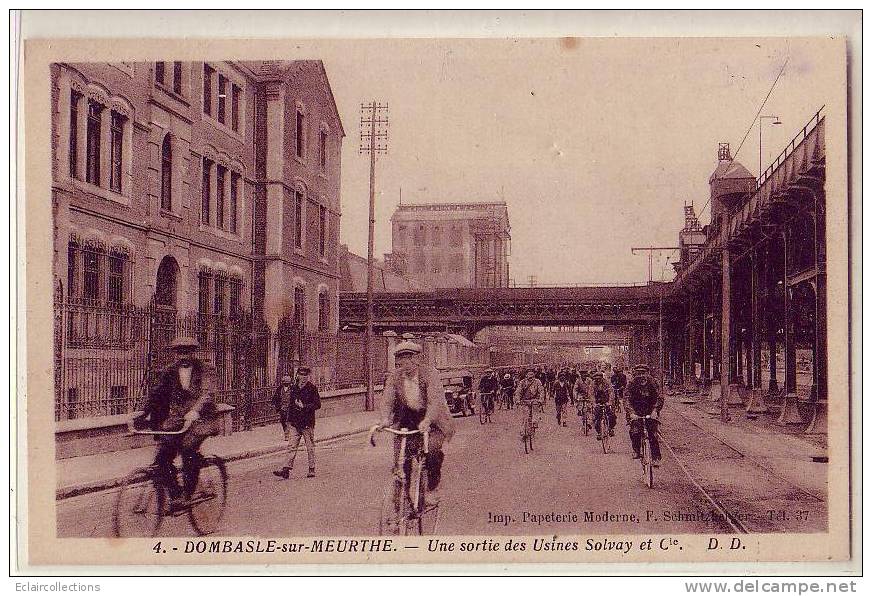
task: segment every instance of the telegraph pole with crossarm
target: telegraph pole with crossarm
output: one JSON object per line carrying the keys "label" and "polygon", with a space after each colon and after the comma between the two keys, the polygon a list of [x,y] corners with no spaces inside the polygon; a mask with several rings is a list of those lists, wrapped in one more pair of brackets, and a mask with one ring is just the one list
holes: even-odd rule
{"label": "telegraph pole with crossarm", "polygon": [[368,249],[367,254],[367,300],[365,346],[365,371],[366,393],[365,410],[370,411],[374,410],[373,353],[373,285],[375,202],[375,163],[377,154],[386,154],[388,149],[388,104],[373,101],[368,103],[362,103],[360,110],[360,135],[359,154],[369,153],[370,159],[369,199]]}

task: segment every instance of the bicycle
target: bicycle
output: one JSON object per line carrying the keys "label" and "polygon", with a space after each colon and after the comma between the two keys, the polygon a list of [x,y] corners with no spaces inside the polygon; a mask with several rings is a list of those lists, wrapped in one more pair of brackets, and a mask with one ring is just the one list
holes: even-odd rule
{"label": "bicycle", "polygon": [[503,388],[501,391],[501,397],[500,401],[501,407],[507,410],[513,409],[513,389]]}
{"label": "bicycle", "polygon": [[494,411],[494,392],[486,392],[484,393],[480,393],[480,408],[479,412],[480,424],[484,425],[485,423],[492,422],[491,417]]}
{"label": "bicycle", "polygon": [[[404,429],[397,430],[389,427],[373,426],[370,431],[369,438],[370,444],[375,447],[375,432],[386,432],[401,437],[400,445],[394,463],[393,476],[383,495],[379,521],[379,535],[435,534],[438,521],[439,504],[426,504],[425,498],[429,477],[426,457],[429,450],[429,432]],[[422,444],[412,456],[408,455],[408,437],[422,434]],[[425,531],[425,516],[428,523]]]}
{"label": "bicycle", "polygon": [[649,489],[654,487],[654,468],[651,451],[651,440],[648,428],[647,419],[657,420],[657,418],[649,414],[637,418],[642,420],[641,426],[642,430],[642,435],[640,443],[640,458],[642,470],[641,480]]}
{"label": "bicycle", "polygon": [[528,412],[522,423],[521,436],[524,446],[525,454],[533,451],[533,441],[538,425],[533,416],[533,408],[535,404],[540,402],[532,401],[527,402],[520,402],[528,408]]}
{"label": "bicycle", "polygon": [[599,419],[599,427],[597,431],[604,454],[609,452],[610,423],[609,410],[607,404],[600,403],[595,405],[595,419]]}
{"label": "bicycle", "polygon": [[[113,515],[113,525],[115,537],[152,537],[156,535],[165,518],[187,515],[191,525],[198,535],[206,535],[215,531],[223,516],[227,495],[227,474],[225,461],[216,455],[200,456],[198,464],[200,469],[197,484],[190,499],[181,507],[168,507],[170,491],[156,465],[152,465],[135,469],[122,480],[116,499]],[[187,421],[179,431],[145,431],[135,429],[131,420],[127,425],[132,434],[169,435],[181,435],[189,429],[191,422]],[[176,483],[180,481],[177,467]]]}
{"label": "bicycle", "polygon": [[581,400],[581,407],[577,408],[577,412],[581,419],[581,423],[584,436],[588,436],[590,432],[591,428],[590,411],[590,405],[588,400]]}

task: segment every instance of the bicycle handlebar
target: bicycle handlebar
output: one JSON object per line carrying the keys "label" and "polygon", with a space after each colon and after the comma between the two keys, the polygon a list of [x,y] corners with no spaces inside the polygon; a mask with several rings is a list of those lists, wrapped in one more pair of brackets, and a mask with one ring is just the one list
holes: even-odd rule
{"label": "bicycle handlebar", "polygon": [[405,429],[395,429],[385,426],[375,425],[370,429],[369,436],[369,442],[374,448],[375,444],[375,434],[378,432],[387,432],[399,436],[408,436],[418,434],[423,434],[425,451],[427,451],[428,443],[429,431],[424,431],[417,429],[413,430]]}
{"label": "bicycle handlebar", "polygon": [[136,429],[133,425],[133,418],[127,422],[128,430],[133,434],[156,435],[179,435],[183,434],[189,430],[194,421],[192,420],[185,420],[182,428],[177,431],[144,430]]}

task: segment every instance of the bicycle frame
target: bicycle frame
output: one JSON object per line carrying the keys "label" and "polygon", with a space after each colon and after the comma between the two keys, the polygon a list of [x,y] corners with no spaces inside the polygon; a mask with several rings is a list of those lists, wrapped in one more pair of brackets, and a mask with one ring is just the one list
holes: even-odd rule
{"label": "bicycle frame", "polygon": [[[369,440],[371,445],[375,447],[375,432],[385,432],[401,437],[400,444],[395,460],[393,472],[395,479],[399,481],[401,488],[396,512],[401,534],[405,534],[407,530],[407,522],[413,518],[405,512],[406,497],[408,497],[410,505],[414,509],[415,517],[419,518],[424,513],[426,506],[419,508],[423,496],[420,491],[427,490],[422,487],[421,476],[422,471],[426,466],[426,457],[429,452],[429,431],[401,429],[397,430],[389,427],[373,426],[370,431]],[[422,447],[415,456],[410,467],[410,475],[405,474],[405,465],[408,436],[422,434]]]}

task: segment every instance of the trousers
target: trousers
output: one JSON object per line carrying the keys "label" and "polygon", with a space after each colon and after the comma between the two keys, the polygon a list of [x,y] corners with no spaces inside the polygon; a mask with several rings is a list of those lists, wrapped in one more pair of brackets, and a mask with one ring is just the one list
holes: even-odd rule
{"label": "trousers", "polygon": [[661,460],[661,455],[657,431],[659,423],[659,421],[650,418],[648,419],[637,418],[631,420],[629,433],[633,449],[637,454],[641,452],[642,426],[643,421],[647,423],[647,429],[650,440],[651,451],[651,455],[654,460]]}
{"label": "trousers", "polygon": [[160,438],[154,462],[164,486],[169,490],[171,498],[180,497],[182,489],[177,482],[177,469],[174,464],[175,457],[181,453],[182,462],[184,493],[189,499],[193,494],[196,487],[202,462],[202,457],[199,452],[200,447],[205,437],[196,437],[187,433],[183,435],[167,435]]}
{"label": "trousers", "polygon": [[602,423],[603,415],[605,412],[608,423],[608,430],[610,431],[614,429],[616,422],[616,418],[611,407],[607,406],[604,408],[598,403],[594,408],[594,427],[597,433],[602,434]]}
{"label": "trousers", "polygon": [[315,469],[314,436],[314,428],[310,427],[298,429],[292,425],[288,425],[285,434],[288,444],[288,450],[289,458],[285,467],[292,468],[298,451],[301,438],[304,440],[307,454],[309,469]]}

